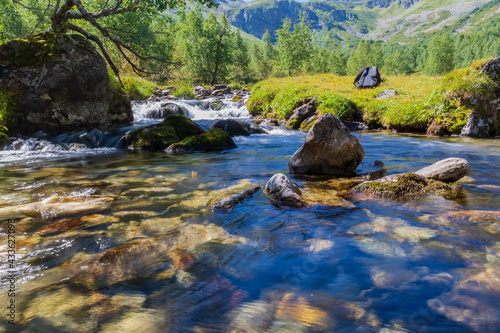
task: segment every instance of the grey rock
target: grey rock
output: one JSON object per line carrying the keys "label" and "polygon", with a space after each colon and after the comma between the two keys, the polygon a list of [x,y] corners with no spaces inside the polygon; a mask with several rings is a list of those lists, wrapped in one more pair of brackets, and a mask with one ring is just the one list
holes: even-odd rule
{"label": "grey rock", "polygon": [[355,175],[357,166],[361,163],[364,157],[364,150],[358,140],[351,132],[337,117],[332,114],[325,114],[318,119],[308,133],[304,144],[292,157],[289,162],[289,169],[292,174],[325,174],[342,177]]}
{"label": "grey rock", "polygon": [[213,210],[220,210],[227,211],[233,208],[237,204],[254,194],[258,192],[261,188],[260,186],[256,185],[249,189],[240,192],[230,196],[224,197],[218,199],[209,207]]}
{"label": "grey rock", "polygon": [[394,97],[400,94],[395,90],[393,89],[387,89],[382,92],[377,94],[376,97],[378,99],[386,99]]}
{"label": "grey rock", "polygon": [[211,93],[209,89],[207,89],[202,86],[196,86],[193,91],[194,94],[199,96],[204,97],[210,96]]}
{"label": "grey rock", "polygon": [[464,177],[469,173],[470,169],[469,163],[465,159],[459,158],[449,158],[437,162],[414,173],[429,179],[445,182],[454,182]]}
{"label": "grey rock", "polygon": [[233,119],[224,119],[222,120],[218,120],[212,124],[212,128],[220,128],[230,136],[232,137],[237,136],[249,136],[252,134],[266,134],[268,133],[257,125],[253,124],[249,124],[241,121],[237,121]]}
{"label": "grey rock", "polygon": [[306,202],[302,199],[300,190],[295,183],[291,182],[286,175],[280,173],[274,175],[267,183],[264,191],[274,202],[280,205],[295,207],[303,207],[307,206]]}
{"label": "grey rock", "polygon": [[369,128],[366,124],[362,122],[352,121],[344,121],[343,123],[352,131],[359,131],[368,130]]}
{"label": "grey rock", "polygon": [[288,128],[295,129],[299,129],[303,121],[314,114],[316,111],[317,107],[316,102],[316,98],[315,98],[308,103],[301,106],[294,110],[292,114],[288,120],[286,124]]}

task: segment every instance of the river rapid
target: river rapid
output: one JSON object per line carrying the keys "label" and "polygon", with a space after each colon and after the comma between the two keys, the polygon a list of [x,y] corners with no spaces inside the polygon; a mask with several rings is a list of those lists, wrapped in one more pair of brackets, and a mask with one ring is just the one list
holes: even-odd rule
{"label": "river rapid", "polygon": [[[414,171],[447,157],[467,158],[472,171],[463,181],[465,197],[457,201],[431,196],[395,201],[362,195],[341,196],[347,180],[322,178],[292,178],[309,198],[321,203],[307,208],[275,207],[261,190],[226,212],[206,209],[212,199],[249,182],[263,187],[274,173],[288,173],[288,160],[304,141],[306,134],[263,125],[269,133],[235,138],[236,149],[222,152],[175,155],[124,149],[122,137],[130,128],[160,121],[147,116],[159,103],[134,104],[135,125],[108,133],[96,131],[55,135],[43,133],[13,141],[0,155],[0,238],[2,283],[0,289],[2,314],[0,332],[384,332],[500,332],[500,141],[403,135],[384,132],[356,132],[366,154],[358,172],[372,171],[375,160],[383,161],[389,174]],[[221,110],[212,110],[195,101],[177,101],[189,117],[208,130],[214,119],[231,117],[250,121],[246,106],[226,100]],[[8,234],[15,235],[15,266],[8,259]],[[15,326],[8,324],[11,300],[15,300]],[[15,296],[8,295],[14,283]]]}

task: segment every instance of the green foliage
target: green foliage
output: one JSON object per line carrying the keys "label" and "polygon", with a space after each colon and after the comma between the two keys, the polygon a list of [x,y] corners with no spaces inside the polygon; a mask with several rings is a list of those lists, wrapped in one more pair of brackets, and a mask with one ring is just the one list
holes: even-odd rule
{"label": "green foliage", "polygon": [[175,97],[188,99],[192,99],[195,98],[195,94],[193,92],[193,87],[191,83],[183,81],[184,82],[179,82],[176,84],[172,93]]}
{"label": "green foliage", "polygon": [[333,94],[324,94],[319,101],[319,105],[318,109],[320,113],[331,113],[338,117],[342,121],[350,120],[354,120],[355,116],[358,112],[355,103],[348,98]]}
{"label": "green foliage", "polygon": [[278,62],[279,66],[288,76],[303,72],[307,63],[311,56],[313,50],[312,48],[313,34],[303,15],[299,23],[294,25],[293,30],[291,30],[291,22],[288,18],[284,20],[282,29],[277,30],[278,40]]}
{"label": "green foliage", "polygon": [[427,59],[425,69],[426,74],[431,75],[441,75],[450,71],[454,68],[454,47],[453,42],[450,35],[444,34],[446,35],[439,36],[439,35],[433,38],[429,46]]}
{"label": "green foliage", "polygon": [[[157,88],[157,85],[153,82],[146,80],[148,79],[143,78],[133,75],[127,75],[122,77],[122,81],[126,92],[130,100],[140,100],[140,101],[148,99],[154,92]],[[119,85],[115,76],[110,74],[110,81],[114,86]]]}
{"label": "green foliage", "polygon": [[347,73],[350,75],[355,75],[364,67],[368,67],[373,66],[382,67],[383,63],[383,55],[382,48],[380,42],[375,42],[372,46],[372,42],[365,40],[360,40],[356,49],[347,62]]}

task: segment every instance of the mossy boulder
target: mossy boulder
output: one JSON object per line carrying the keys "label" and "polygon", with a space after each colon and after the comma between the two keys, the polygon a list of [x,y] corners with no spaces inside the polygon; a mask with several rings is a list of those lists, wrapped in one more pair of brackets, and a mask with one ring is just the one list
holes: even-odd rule
{"label": "mossy boulder", "polygon": [[184,139],[180,142],[172,145],[168,147],[167,151],[173,153],[189,152],[194,151],[218,151],[236,148],[238,147],[236,145],[229,135],[219,128],[211,129],[202,134],[197,135],[188,137]]}
{"label": "mossy boulder", "polygon": [[0,94],[6,94],[10,96],[9,106],[15,106],[15,127],[9,126],[10,131],[18,130],[27,133],[39,131],[53,131],[97,128],[101,130],[106,130],[131,122],[133,118],[130,104],[122,92],[113,91],[109,79],[106,62],[96,50],[92,43],[79,34],[72,35],[47,32],[20,39],[16,39],[0,46]]}
{"label": "mossy boulder", "polygon": [[455,183],[446,183],[429,179],[414,173],[405,173],[396,175],[388,176],[376,181],[365,182],[355,187],[354,190],[368,193],[384,197],[394,198],[403,197],[415,197],[427,195],[439,195],[449,199],[455,199],[463,197],[463,186]]}
{"label": "mossy boulder", "polygon": [[125,138],[127,145],[131,148],[139,148],[152,151],[164,150],[171,145],[191,136],[195,136],[204,133],[202,128],[187,117],[180,115],[169,115],[164,121],[159,124],[136,129],[128,133]]}
{"label": "mossy boulder", "polygon": [[9,138],[8,133],[8,129],[4,126],[0,125],[0,150],[2,150],[5,146],[7,143]]}

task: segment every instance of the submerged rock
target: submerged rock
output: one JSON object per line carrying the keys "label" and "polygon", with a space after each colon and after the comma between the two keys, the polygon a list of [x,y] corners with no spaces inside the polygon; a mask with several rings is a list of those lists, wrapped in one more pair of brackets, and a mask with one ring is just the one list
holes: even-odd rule
{"label": "submerged rock", "polygon": [[500,270],[498,266],[493,264],[489,264],[485,266],[485,270],[469,277],[460,282],[449,292],[445,293],[434,299],[429,300],[427,303],[430,308],[451,320],[466,325],[475,331],[480,332],[497,332],[500,324],[500,310],[498,307],[498,300],[500,296]]}
{"label": "submerged rock", "polygon": [[229,196],[222,197],[216,200],[210,207],[213,210],[229,210],[239,203],[245,199],[258,192],[261,188],[260,186],[251,184],[250,188]]}
{"label": "submerged rock", "polygon": [[230,137],[239,136],[249,136],[252,134],[267,134],[267,132],[258,126],[254,124],[250,124],[232,119],[225,119],[221,120],[218,120],[212,124],[212,129],[219,128],[226,132]]}
{"label": "submerged rock", "polygon": [[125,135],[125,140],[129,148],[139,148],[154,151],[163,150],[170,146],[171,144],[176,143],[190,136],[202,134],[204,131],[201,127],[185,116],[179,115],[169,115],[164,121],[159,124],[145,127],[133,130]]}
{"label": "submerged rock", "polygon": [[114,197],[106,196],[90,195],[92,196],[78,197],[73,197],[53,196],[39,202],[15,206],[0,208],[0,220],[12,218],[22,218],[27,216],[45,219],[88,211],[96,211],[105,209],[108,203],[114,201]]}
{"label": "submerged rock", "polygon": [[31,133],[40,130],[46,131],[57,130],[80,130],[86,128],[111,129],[117,126],[130,123],[133,119],[130,101],[121,89],[111,87],[106,63],[89,40],[78,34],[71,35],[59,33],[46,32],[21,39],[15,39],[0,46],[0,90],[10,96],[11,106],[19,119],[13,121],[8,129]]}
{"label": "submerged rock", "polygon": [[306,104],[305,104],[294,110],[292,114],[288,120],[286,124],[287,127],[291,129],[299,129],[301,126],[302,122],[306,119],[310,117],[315,113],[317,108],[316,99],[314,98],[313,100]]}
{"label": "submerged rock", "polygon": [[218,151],[231,149],[238,148],[234,142],[228,134],[222,130],[218,128],[215,129],[211,129],[201,134],[195,136],[191,136],[186,138],[179,143],[175,143],[168,147],[166,151],[170,153],[181,153],[195,151]]}
{"label": "submerged rock", "polygon": [[398,197],[407,197],[428,195],[431,194],[444,196],[446,198],[451,199],[460,198],[463,194],[463,186],[455,183],[448,184],[440,181],[428,180],[422,176],[412,173],[401,174],[388,176],[375,181],[366,182],[359,185],[354,188],[355,191],[365,192],[385,197],[393,198]]}
{"label": "submerged rock", "polygon": [[337,117],[332,114],[325,114],[319,118],[310,130],[307,136],[304,144],[292,157],[289,162],[289,169],[292,174],[326,174],[336,176],[351,176],[355,175],[356,169],[364,157],[364,152],[363,148],[357,139],[350,131]]}
{"label": "submerged rock", "polygon": [[300,190],[295,183],[291,182],[286,175],[282,174],[276,174],[270,179],[266,185],[264,192],[275,202],[279,205],[282,205],[294,207],[303,207],[307,206],[306,202],[302,199]]}
{"label": "submerged rock", "polygon": [[449,158],[437,162],[429,166],[419,170],[414,173],[429,179],[445,182],[455,182],[466,176],[469,172],[470,168],[467,160],[459,158]]}

